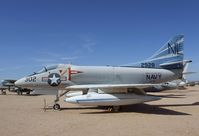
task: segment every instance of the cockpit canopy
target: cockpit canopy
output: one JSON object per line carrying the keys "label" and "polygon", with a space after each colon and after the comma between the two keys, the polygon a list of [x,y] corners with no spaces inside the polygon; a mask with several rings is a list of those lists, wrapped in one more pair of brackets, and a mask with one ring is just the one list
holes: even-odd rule
{"label": "cockpit canopy", "polygon": [[59,65],[52,65],[44,67],[42,69],[37,72],[36,73],[36,74],[40,74],[48,71],[53,70],[57,68],[58,68]]}
{"label": "cockpit canopy", "polygon": [[58,68],[64,68],[68,66],[65,64],[57,64],[55,65],[51,65],[43,67],[42,69],[37,72],[32,73],[34,74],[28,75],[30,76],[43,73],[53,70],[57,69]]}

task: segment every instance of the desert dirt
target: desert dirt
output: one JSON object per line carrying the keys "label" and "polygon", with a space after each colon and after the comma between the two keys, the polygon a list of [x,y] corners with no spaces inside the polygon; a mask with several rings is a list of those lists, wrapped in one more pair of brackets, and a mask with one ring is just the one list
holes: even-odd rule
{"label": "desert dirt", "polygon": [[43,95],[37,96],[19,96],[13,93],[7,93],[7,95],[0,95],[0,136],[199,136],[199,86],[191,87],[185,90],[171,90],[164,92],[152,93],[159,96],[164,96],[164,98],[160,100],[141,104],[123,107],[121,112],[117,113],[109,113],[106,109],[94,107],[89,107],[74,105],[63,102],[63,98],[61,99],[60,104],[63,110],[59,111],[49,110],[45,111],[43,110],[45,98],[48,103],[52,102],[55,97]]}

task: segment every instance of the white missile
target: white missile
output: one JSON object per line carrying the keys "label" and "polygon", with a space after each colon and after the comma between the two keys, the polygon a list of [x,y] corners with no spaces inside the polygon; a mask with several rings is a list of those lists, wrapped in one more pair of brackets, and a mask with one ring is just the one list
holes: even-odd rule
{"label": "white missile", "polygon": [[151,101],[158,100],[161,98],[159,97],[147,95],[128,94],[101,94],[93,92],[92,92],[85,95],[76,96],[68,98],[67,99],[66,97],[65,102],[82,105],[91,106],[107,106],[124,105],[128,105],[141,103]]}

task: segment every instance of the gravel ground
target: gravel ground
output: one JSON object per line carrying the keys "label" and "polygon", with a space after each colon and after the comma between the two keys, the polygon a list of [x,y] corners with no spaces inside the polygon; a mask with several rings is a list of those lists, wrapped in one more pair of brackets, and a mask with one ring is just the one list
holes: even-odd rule
{"label": "gravel ground", "polygon": [[93,107],[87,107],[69,104],[63,102],[63,97],[60,103],[63,109],[60,111],[49,110],[43,111],[44,101],[45,98],[47,102],[52,102],[54,98],[53,96],[47,96],[43,95],[39,96],[18,96],[13,93],[9,93],[6,95],[0,95],[0,136],[53,136],[57,135],[62,136],[130,136],[199,136],[199,86],[191,87],[185,90],[171,90],[159,93],[152,93],[159,96],[164,96],[164,98],[158,101],[150,102],[143,104],[129,106],[123,107],[121,112],[117,113],[111,113],[106,111],[105,109]]}

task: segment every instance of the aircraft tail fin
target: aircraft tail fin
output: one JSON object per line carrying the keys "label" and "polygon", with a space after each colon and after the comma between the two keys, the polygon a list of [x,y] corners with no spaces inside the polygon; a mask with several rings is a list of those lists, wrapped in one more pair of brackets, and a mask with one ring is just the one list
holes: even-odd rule
{"label": "aircraft tail fin", "polygon": [[184,36],[182,35],[178,35],[176,36],[170,40],[161,48],[153,55],[148,59],[145,61],[148,61],[154,63],[157,68],[175,69],[183,69],[183,63],[184,55],[183,51],[184,41]]}
{"label": "aircraft tail fin", "polygon": [[176,56],[183,55],[184,38],[184,36],[183,35],[178,35],[176,36],[171,39],[161,48],[154,54],[148,59],[159,59],[163,57],[171,57]]}
{"label": "aircraft tail fin", "polygon": [[162,48],[161,48],[154,54],[149,58],[143,61],[137,63],[125,65],[125,66],[129,67],[133,67],[150,68],[158,68],[171,69],[169,70],[175,69],[179,69],[183,70],[183,61],[184,55],[183,51],[184,41],[184,35],[177,35],[171,39],[165,44],[164,44]]}
{"label": "aircraft tail fin", "polygon": [[183,80],[186,81],[187,81],[187,75],[193,74],[197,72],[192,72],[188,71],[189,64],[193,61],[189,60],[186,60],[185,62],[184,60],[184,64],[183,75]]}

